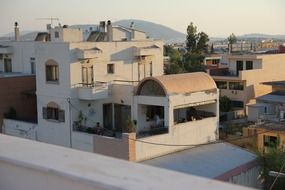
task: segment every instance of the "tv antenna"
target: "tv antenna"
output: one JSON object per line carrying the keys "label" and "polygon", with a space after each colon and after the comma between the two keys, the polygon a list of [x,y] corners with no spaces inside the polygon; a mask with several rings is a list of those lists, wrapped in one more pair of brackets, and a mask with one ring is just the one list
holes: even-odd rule
{"label": "tv antenna", "polygon": [[52,27],[53,25],[53,21],[59,21],[59,18],[51,17],[47,18],[36,18],[36,20],[49,20],[51,25]]}

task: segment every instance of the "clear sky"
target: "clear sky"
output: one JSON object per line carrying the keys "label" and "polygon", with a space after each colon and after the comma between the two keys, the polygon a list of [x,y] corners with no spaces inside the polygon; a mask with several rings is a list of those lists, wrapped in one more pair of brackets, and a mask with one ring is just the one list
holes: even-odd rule
{"label": "clear sky", "polygon": [[122,19],[141,19],[165,25],[177,30],[185,33],[188,24],[192,21],[201,30],[205,32],[212,37],[227,36],[231,33],[238,35],[248,33],[285,34],[285,0],[0,0],[0,36],[13,31],[13,25],[14,21],[18,21],[21,30],[44,30],[46,24],[50,21],[44,20],[37,20],[37,18],[58,17],[61,24],[96,24],[101,20],[110,20],[114,21]]}

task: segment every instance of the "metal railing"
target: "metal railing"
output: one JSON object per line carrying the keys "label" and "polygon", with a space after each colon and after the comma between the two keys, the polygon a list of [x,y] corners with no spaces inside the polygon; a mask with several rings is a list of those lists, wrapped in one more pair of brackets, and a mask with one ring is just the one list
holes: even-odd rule
{"label": "metal railing", "polygon": [[94,88],[99,89],[106,89],[110,83],[111,82],[106,82],[96,81],[92,83],[78,83],[71,86],[75,88],[82,87]]}

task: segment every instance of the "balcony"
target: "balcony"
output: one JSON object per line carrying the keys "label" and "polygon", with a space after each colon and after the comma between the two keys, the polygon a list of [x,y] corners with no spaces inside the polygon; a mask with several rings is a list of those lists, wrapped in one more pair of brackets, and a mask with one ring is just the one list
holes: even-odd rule
{"label": "balcony", "polygon": [[101,50],[97,48],[93,48],[93,49],[84,50],[80,49],[77,49],[77,58],[80,59],[88,59],[97,58],[102,54],[102,50]]}
{"label": "balcony", "polygon": [[209,72],[208,73],[212,76],[218,76],[233,77],[239,77],[239,75],[237,75],[237,73],[233,71],[230,71],[229,68],[212,68],[214,69],[209,69]]}
{"label": "balcony", "polygon": [[134,54],[136,54],[134,55],[139,57],[142,56],[151,56],[156,54],[156,51],[158,51],[161,49],[157,46],[154,45],[152,46],[147,47],[135,48]]}
{"label": "balcony", "polygon": [[105,82],[96,82],[94,83],[89,83],[91,84],[84,83],[80,83],[75,85],[76,89],[77,87],[78,98],[82,100],[96,100],[108,98],[109,87],[109,83]]}
{"label": "balcony", "polygon": [[6,46],[0,45],[0,54],[12,54],[13,52],[13,48],[10,46]]}

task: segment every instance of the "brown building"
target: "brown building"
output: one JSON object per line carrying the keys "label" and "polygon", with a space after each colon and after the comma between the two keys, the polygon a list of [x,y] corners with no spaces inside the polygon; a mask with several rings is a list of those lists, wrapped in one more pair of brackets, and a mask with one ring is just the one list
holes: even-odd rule
{"label": "brown building", "polygon": [[254,126],[246,127],[248,128],[243,128],[243,136],[247,137],[252,136],[255,140],[256,146],[258,150],[262,152],[267,150],[268,148],[273,146],[277,146],[284,149],[285,147],[285,130],[284,123],[281,123],[266,122],[262,123],[256,124]]}
{"label": "brown building", "polygon": [[2,131],[2,125],[4,117],[11,117],[15,119],[19,119],[27,121],[36,121],[37,116],[36,99],[35,91],[36,87],[35,75],[29,75],[13,73],[0,73],[0,131]]}

